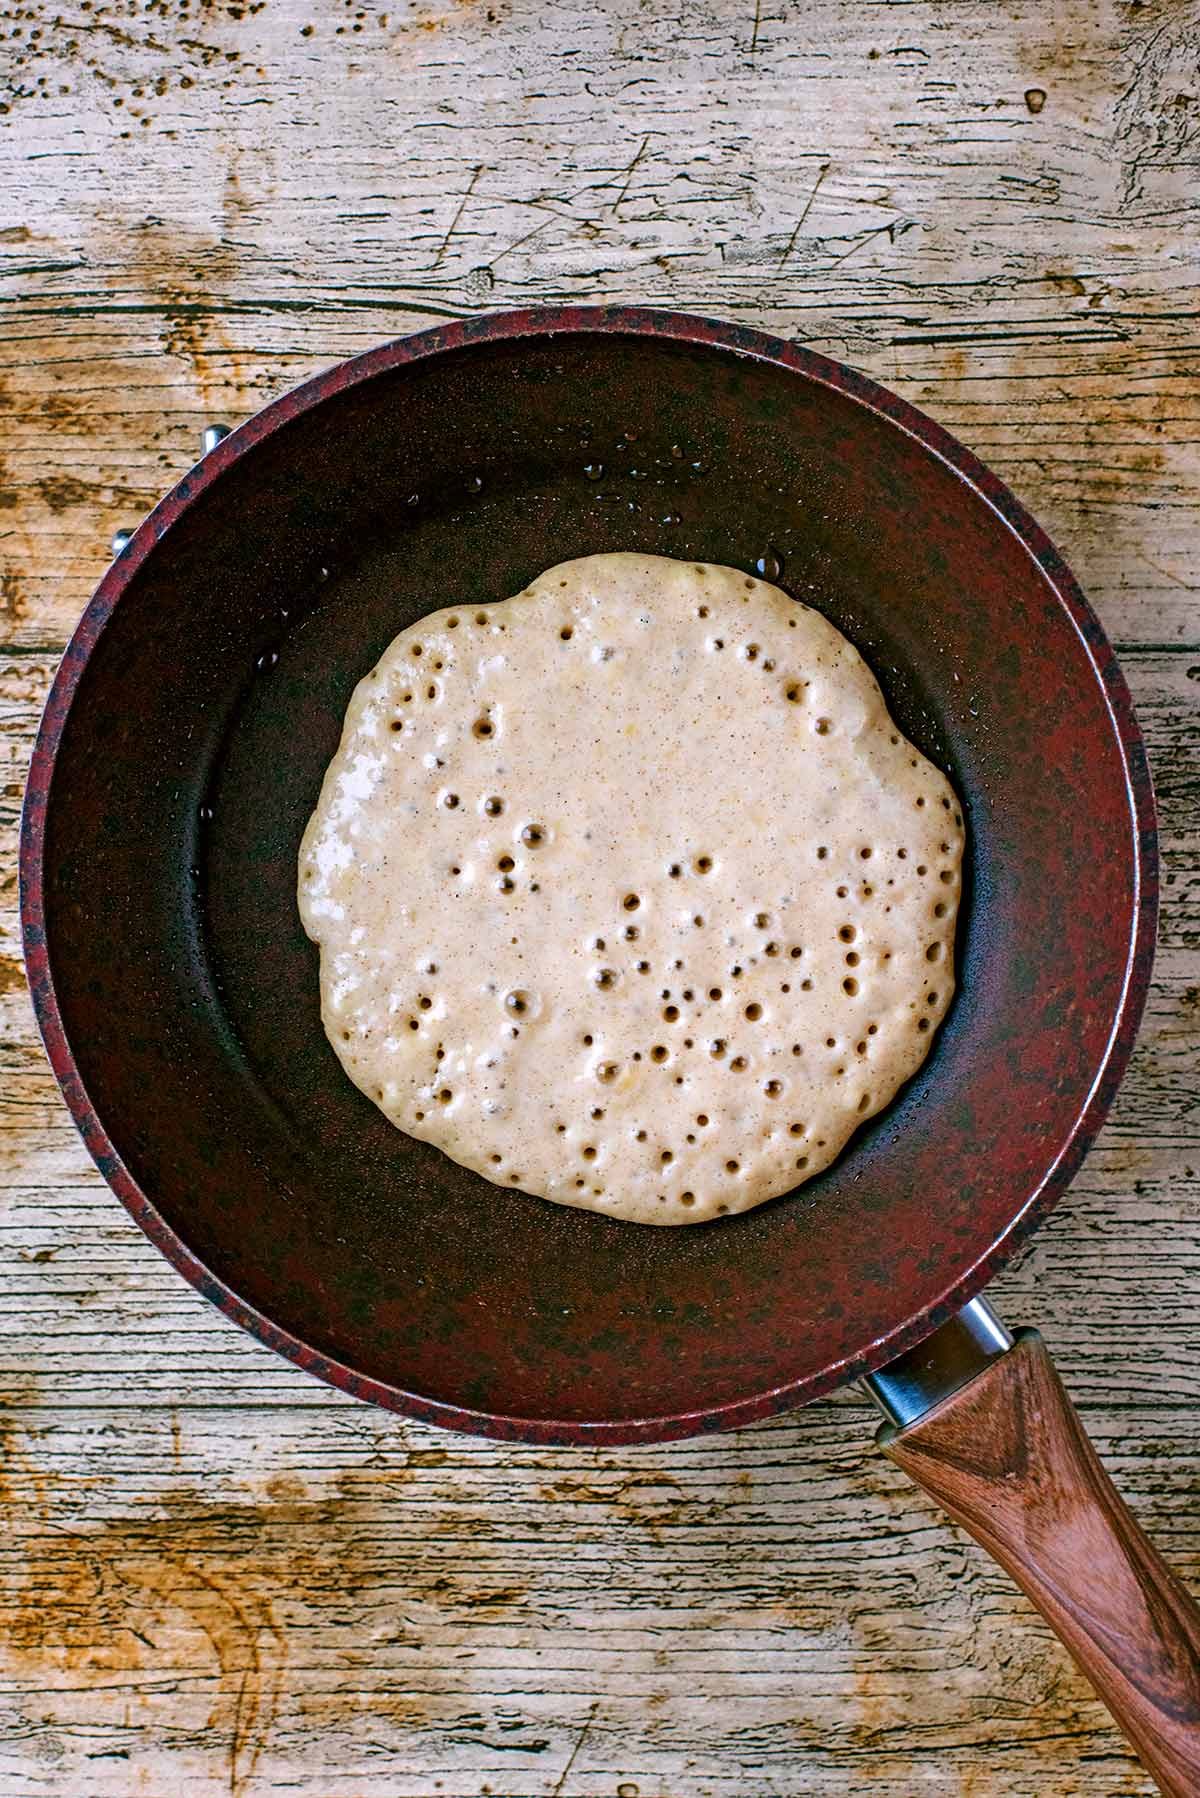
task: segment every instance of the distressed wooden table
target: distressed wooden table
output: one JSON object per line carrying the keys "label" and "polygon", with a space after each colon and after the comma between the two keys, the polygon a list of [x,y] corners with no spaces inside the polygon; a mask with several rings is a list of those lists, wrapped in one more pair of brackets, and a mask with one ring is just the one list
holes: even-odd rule
{"label": "distressed wooden table", "polygon": [[546,1451],[449,1437],[355,1405],[267,1354],[206,1306],[143,1240],[84,1157],[39,1050],[21,972],[16,921],[16,821],[29,744],[54,663],[106,559],[105,544],[195,458],[204,422],[235,421],[318,367],[431,319],[544,300],[635,299],[749,320],[860,365],[932,412],[998,469],[1059,540],[1121,649],[1154,760],[1164,825],[1165,903],[1157,975],[1139,1047],[1112,1120],[1066,1200],[994,1293],[1010,1320],[1039,1320],[1120,1487],[1185,1577],[1200,1582],[1200,1411],[1193,1394],[1200,1307],[1200,729],[1200,237],[1200,11],[1192,0],[1120,5],[1090,0],[741,0],[606,0],[155,0],[2,0],[0,70],[0,702],[3,706],[0,958],[1,1793],[19,1798],[301,1793],[310,1797],[777,1798],[862,1793],[1125,1798],[1151,1789],[1087,1688],[1011,1586],[873,1451],[870,1416],[852,1395],[737,1435],[652,1450]]}

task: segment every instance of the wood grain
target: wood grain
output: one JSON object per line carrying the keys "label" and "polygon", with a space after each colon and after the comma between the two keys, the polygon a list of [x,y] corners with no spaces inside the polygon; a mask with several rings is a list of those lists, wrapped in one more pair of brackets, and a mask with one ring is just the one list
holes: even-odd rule
{"label": "wood grain", "polygon": [[1193,1587],[1200,1578],[1200,1438],[1194,1405],[1200,1259],[1200,459],[1199,8],[1194,0],[904,0],[694,0],[688,7],[551,0],[0,0],[0,906],[0,1516],[0,1795],[33,1798],[300,1794],[300,1798],[860,1798],[1131,1798],[1152,1788],[1097,1701],[1026,1601],[869,1445],[869,1416],[850,1395],[738,1436],[658,1450],[534,1451],[446,1437],[352,1405],[256,1347],[191,1292],[134,1229],[84,1157],[37,1046],[16,947],[15,825],[31,732],[57,656],[105,562],[105,543],[195,459],[204,422],[234,422],[317,367],[444,316],[553,299],[635,299],[747,320],[854,362],[929,410],[1000,470],[1058,540],[1124,651],[1164,806],[1162,946],[1146,1024],[1114,1115],[1069,1195],[992,1295],[1009,1320],[1041,1323],[1101,1453],[1136,1515]]}
{"label": "wood grain", "polygon": [[1200,1788],[1200,1609],[1141,1531],[1098,1460],[1037,1330],[1024,1330],[1003,1357],[903,1430],[886,1425],[877,1438],[885,1453],[1006,1569],[1054,1629],[1113,1714],[1166,1798],[1192,1798]]}

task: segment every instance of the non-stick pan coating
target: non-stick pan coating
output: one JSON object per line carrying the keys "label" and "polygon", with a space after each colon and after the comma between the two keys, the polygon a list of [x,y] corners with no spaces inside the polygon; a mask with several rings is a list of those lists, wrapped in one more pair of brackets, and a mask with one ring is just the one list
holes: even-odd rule
{"label": "non-stick pan coating", "polygon": [[[1148,973],[1154,906],[1153,816],[1141,742],[1109,648],[1060,559],[1003,488],[934,425],[848,370],[754,334],[662,314],[577,312],[488,319],[385,347],[289,395],[226,442],[166,500],[104,580],[60,671],[32,771],[24,843],[25,919],[35,998],[55,1067],[100,1166],[152,1236],[210,1296],[285,1352],[362,1395],[460,1427],[545,1438],[664,1436],[731,1424],[810,1397],[913,1340],[981,1285],[1058,1194],[1099,1122],[1128,1051]],[[778,556],[785,589],[824,610],[867,656],[904,731],[952,775],[967,806],[969,879],[960,932],[961,990],[929,1061],[893,1106],[863,1130],[837,1165],[795,1195],[730,1222],[674,1231],[639,1228],[499,1189],[393,1129],[343,1075],[319,1024],[316,952],[301,930],[294,899],[296,850],[353,687],[394,634],[432,608],[501,599],[556,560],[618,548],[740,565]]]}

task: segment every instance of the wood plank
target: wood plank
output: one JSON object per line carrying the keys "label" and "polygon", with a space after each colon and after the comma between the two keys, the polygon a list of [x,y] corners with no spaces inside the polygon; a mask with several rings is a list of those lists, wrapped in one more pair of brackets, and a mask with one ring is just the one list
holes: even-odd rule
{"label": "wood plank", "polygon": [[[145,1790],[555,1794],[570,1762],[573,1793],[709,1794],[879,1791],[892,1794],[1041,1790],[1066,1741],[1087,1772],[1065,1772],[1059,1789],[1111,1795],[1150,1791],[1056,1643],[975,1546],[954,1533],[874,1450],[857,1407],[827,1405],[734,1435],[639,1452],[495,1447],[339,1404],[325,1411],[265,1410],[248,1437],[240,1412],[168,1410],[115,1417],[88,1410],[8,1418],[8,1487],[16,1524],[0,1546],[9,1651],[3,1685],[15,1712],[0,1757],[15,1790],[34,1792]],[[1124,1490],[1184,1570],[1200,1574],[1200,1527],[1171,1450],[1187,1411],[1140,1412],[1138,1452],[1125,1449],[1131,1418],[1098,1413],[1090,1423]]]}
{"label": "wood plank", "polygon": [[[1059,540],[1119,641],[1180,641],[1194,635],[1200,402],[1193,346],[1200,288],[1185,65],[1194,7],[1161,21],[1156,7],[988,5],[825,6],[820,22],[710,0],[684,24],[626,1],[602,12],[573,5],[546,21],[531,0],[420,6],[393,15],[362,5],[345,24],[301,24],[295,8],[209,7],[195,37],[150,29],[134,0],[113,0],[93,17],[46,16],[36,46],[18,23],[15,56],[37,60],[40,90],[14,100],[0,155],[0,282],[7,502],[18,515],[7,538],[7,630],[27,645],[64,638],[100,568],[110,529],[139,515],[194,457],[205,419],[239,419],[312,370],[381,339],[451,315],[557,299],[627,299],[749,319],[866,368],[926,407],[996,465]],[[337,89],[355,119],[348,141],[326,130],[321,99]],[[39,184],[36,213],[25,205],[30,170]]]}

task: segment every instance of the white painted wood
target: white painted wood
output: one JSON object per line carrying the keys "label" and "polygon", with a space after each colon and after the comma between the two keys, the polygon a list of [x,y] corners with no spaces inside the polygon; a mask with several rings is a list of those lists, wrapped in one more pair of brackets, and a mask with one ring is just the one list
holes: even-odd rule
{"label": "white painted wood", "polygon": [[38,1049],[16,954],[15,822],[30,738],[55,659],[105,560],[105,544],[196,456],[203,423],[238,419],[319,366],[440,317],[543,300],[635,299],[752,321],[856,363],[931,411],[1002,472],[1061,544],[1120,645],[1149,741],[1164,815],[1163,943],[1142,1038],[1112,1120],[1064,1203],[993,1292],[1009,1318],[1040,1323],[1120,1485],[1185,1577],[1200,1581],[1200,1429],[1193,1399],[1200,1320],[1200,498],[1199,9],[1195,2],[854,0],[667,3],[420,0],[384,11],[364,0],[0,0],[0,1119],[0,1793],[29,1798],[301,1794],[308,1798],[805,1798],[861,1794],[1128,1798],[1150,1787],[1029,1606],[870,1446],[871,1419],[851,1394],[735,1436],[640,1451],[541,1451],[451,1438],[352,1404],[267,1354],[203,1304],[143,1240],[86,1161]]}

